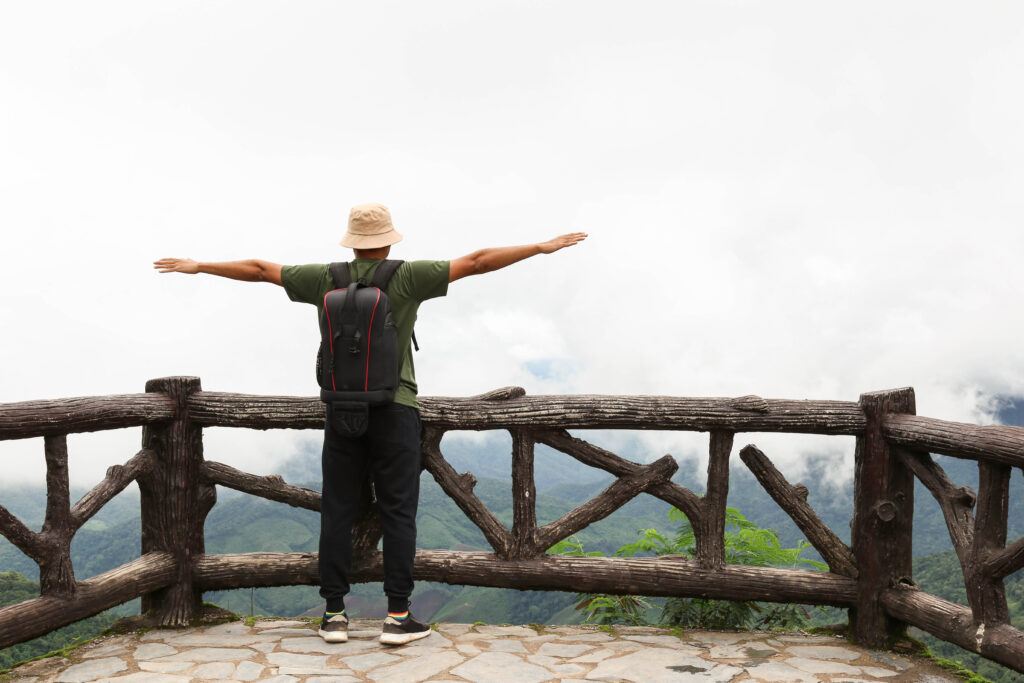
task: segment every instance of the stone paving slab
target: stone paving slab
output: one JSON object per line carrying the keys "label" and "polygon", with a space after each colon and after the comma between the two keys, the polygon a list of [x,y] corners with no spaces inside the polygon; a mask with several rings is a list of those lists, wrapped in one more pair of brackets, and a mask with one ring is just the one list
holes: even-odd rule
{"label": "stone paving slab", "polygon": [[885,681],[896,683],[953,683],[962,680],[926,661],[909,656],[860,649],[839,637],[759,632],[675,632],[651,627],[616,627],[611,629],[583,626],[538,627],[455,624],[438,624],[430,637],[402,647],[379,644],[380,621],[354,619],[348,643],[325,643],[316,635],[317,623],[308,621],[262,619],[250,625],[242,621],[184,629],[168,629],[100,638],[62,655],[21,665],[0,681],[44,683],[187,683],[191,681],[269,681],[275,683],[414,683],[422,681],[537,683],[571,681],[628,681],[638,683],[689,681],[709,683],[751,682],[838,683]]}

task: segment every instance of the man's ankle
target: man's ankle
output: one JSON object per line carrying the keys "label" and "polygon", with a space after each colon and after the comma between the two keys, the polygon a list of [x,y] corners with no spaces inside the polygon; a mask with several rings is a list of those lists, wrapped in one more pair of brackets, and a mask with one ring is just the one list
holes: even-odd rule
{"label": "man's ankle", "polygon": [[388,596],[388,605],[387,609],[388,615],[407,614],[409,609],[410,602],[408,597],[396,597]]}

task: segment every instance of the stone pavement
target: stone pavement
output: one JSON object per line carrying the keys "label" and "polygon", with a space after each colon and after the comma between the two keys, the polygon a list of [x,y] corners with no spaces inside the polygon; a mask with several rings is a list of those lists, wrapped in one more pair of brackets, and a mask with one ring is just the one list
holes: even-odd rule
{"label": "stone pavement", "polygon": [[429,637],[405,646],[391,647],[379,644],[380,621],[354,619],[347,644],[327,644],[316,635],[316,624],[305,621],[265,620],[248,627],[243,621],[178,630],[159,630],[100,638],[69,652],[69,657],[53,657],[22,665],[9,674],[10,681],[80,683],[96,681],[170,683],[204,680],[346,683],[361,681],[405,683],[422,681],[495,682],[535,683],[570,680],[652,682],[690,681],[855,682],[873,681],[942,683],[962,680],[920,658],[862,650],[837,637],[763,632],[687,632],[677,636],[662,628],[616,627],[610,632],[587,626],[529,627],[456,624],[439,624]]}

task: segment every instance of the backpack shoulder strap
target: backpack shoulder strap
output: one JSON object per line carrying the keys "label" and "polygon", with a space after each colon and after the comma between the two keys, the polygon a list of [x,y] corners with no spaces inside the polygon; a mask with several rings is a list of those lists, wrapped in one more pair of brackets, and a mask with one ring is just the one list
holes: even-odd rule
{"label": "backpack shoulder strap", "polygon": [[[384,291],[391,279],[397,270],[404,262],[403,260],[384,260],[377,268],[370,284]],[[412,331],[411,336],[413,345],[416,351],[419,351],[418,343],[415,335],[415,331]]]}
{"label": "backpack shoulder strap", "polygon": [[384,260],[377,268],[372,279],[370,284],[384,291],[391,279],[397,270],[404,262],[403,260]]}
{"label": "backpack shoulder strap", "polygon": [[347,288],[351,281],[349,266],[348,262],[335,262],[329,264],[329,270],[336,288]]}

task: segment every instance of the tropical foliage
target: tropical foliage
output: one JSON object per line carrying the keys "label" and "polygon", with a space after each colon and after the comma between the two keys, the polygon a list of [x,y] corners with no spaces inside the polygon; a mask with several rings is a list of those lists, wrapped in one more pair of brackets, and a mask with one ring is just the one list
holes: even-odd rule
{"label": "tropical foliage", "polygon": [[[668,598],[663,602],[657,624],[690,628],[799,628],[808,624],[810,615],[804,607],[799,605],[693,598]],[[823,570],[828,569],[823,563],[804,557],[803,552],[811,545],[800,540],[795,548],[784,548],[774,530],[762,528],[746,519],[738,509],[728,508],[726,514],[725,550],[727,563],[752,566],[794,567],[804,565]],[[640,596],[623,596],[603,594],[579,594],[576,608],[586,613],[586,622],[602,624],[619,623],[637,625],[650,623],[648,616],[655,602]],[[635,542],[624,545],[614,553],[620,557],[643,555],[686,555],[695,558],[696,538],[692,525],[680,510],[673,508],[668,513],[670,521],[679,525],[674,535],[668,536],[655,529],[643,530]],[[549,553],[579,556],[595,556],[601,553],[586,552],[578,538],[573,537],[555,545]]]}

